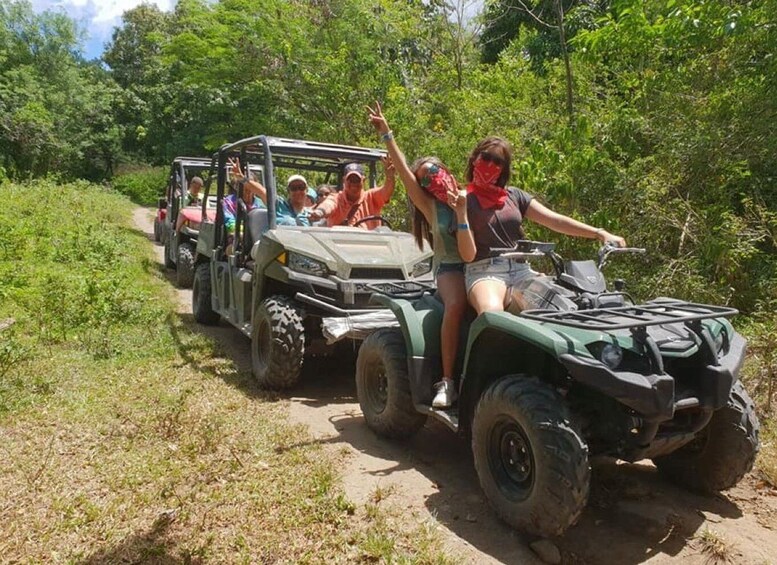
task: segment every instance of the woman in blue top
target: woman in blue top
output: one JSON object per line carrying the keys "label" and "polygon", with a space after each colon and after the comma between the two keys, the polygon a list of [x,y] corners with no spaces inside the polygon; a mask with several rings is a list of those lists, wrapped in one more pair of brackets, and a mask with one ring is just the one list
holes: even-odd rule
{"label": "woman in blue top", "polygon": [[[305,226],[311,226],[309,217],[310,209],[306,204],[308,186],[305,178],[301,175],[296,174],[289,177],[287,182],[288,198],[276,198],[276,221],[278,225]],[[238,182],[243,184],[244,190],[248,189],[253,194],[266,206],[267,202],[267,189],[257,180],[245,177],[242,171],[239,159],[229,159],[231,176]]]}
{"label": "woman in blue top", "polygon": [[435,394],[432,404],[438,408],[449,408],[457,397],[453,376],[457,352],[460,325],[467,306],[464,282],[464,265],[458,251],[459,239],[468,228],[466,217],[466,193],[460,190],[455,180],[438,159],[431,157],[419,159],[412,166],[408,165],[402,152],[395,141],[378,102],[374,109],[369,107],[369,119],[387,146],[388,153],[395,165],[414,208],[413,232],[420,248],[423,244],[423,239],[428,239],[434,251],[434,261],[438,291],[445,307],[441,331],[441,349],[443,380],[435,384]]}

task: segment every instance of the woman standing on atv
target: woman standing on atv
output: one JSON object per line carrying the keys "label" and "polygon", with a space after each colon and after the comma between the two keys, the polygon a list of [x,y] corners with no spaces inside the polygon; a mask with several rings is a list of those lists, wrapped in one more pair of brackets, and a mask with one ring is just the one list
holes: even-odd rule
{"label": "woman standing on atv", "polygon": [[374,108],[368,107],[370,121],[387,145],[388,152],[406,189],[414,208],[413,231],[419,248],[423,248],[423,239],[427,240],[433,248],[437,287],[444,306],[444,311],[441,332],[441,349],[443,380],[435,384],[435,394],[432,405],[437,408],[449,408],[456,399],[456,390],[453,379],[461,323],[467,304],[464,283],[464,265],[458,250],[471,244],[471,239],[461,235],[468,228],[466,202],[466,192],[460,191],[456,180],[436,157],[421,158],[409,166],[395,140],[378,102]]}
{"label": "woman standing on atv", "polygon": [[[469,301],[478,314],[488,311],[502,311],[515,290],[526,287],[528,282],[537,275],[525,261],[491,256],[491,248],[511,248],[525,236],[522,224],[524,217],[558,233],[613,243],[620,247],[625,246],[625,240],[621,237],[554,212],[520,189],[506,186],[511,174],[512,149],[507,141],[498,137],[488,137],[476,145],[469,158],[466,171],[467,187],[467,216],[472,229],[459,239],[460,256],[467,262],[465,273],[466,290]],[[530,307],[540,307],[532,303],[532,297],[524,296]],[[514,289],[508,298],[508,288]],[[469,242],[461,241],[468,238]]]}

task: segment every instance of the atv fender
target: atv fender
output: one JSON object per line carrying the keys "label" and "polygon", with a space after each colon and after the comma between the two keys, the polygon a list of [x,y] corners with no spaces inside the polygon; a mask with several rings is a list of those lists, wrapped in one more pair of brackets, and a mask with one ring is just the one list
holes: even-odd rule
{"label": "atv fender", "polygon": [[408,372],[413,404],[431,404],[433,383],[438,381],[441,377],[440,342],[440,332],[442,321],[443,305],[431,296],[425,296],[414,302],[375,294],[371,301],[388,308],[393,312],[399,323],[405,342],[408,361]]}
{"label": "atv fender", "polygon": [[486,312],[477,317],[470,327],[465,357],[459,404],[460,408],[459,421],[466,425],[482,392],[491,382],[508,374],[526,374],[536,376],[552,383],[562,381],[566,372],[558,360],[561,355],[572,352],[590,356],[583,343],[577,340],[573,332],[559,333],[547,325],[540,324],[529,319],[504,312]]}

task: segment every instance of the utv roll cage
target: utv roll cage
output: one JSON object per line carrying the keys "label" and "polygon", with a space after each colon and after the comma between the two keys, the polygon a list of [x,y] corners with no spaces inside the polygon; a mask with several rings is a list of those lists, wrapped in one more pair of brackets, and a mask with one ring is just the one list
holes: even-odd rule
{"label": "utv roll cage", "polygon": [[[336,185],[339,189],[342,184],[343,170],[346,164],[353,162],[364,164],[368,167],[368,178],[370,188],[376,184],[377,175],[376,164],[387,153],[382,150],[260,135],[223,145],[213,156],[208,180],[204,186],[205,196],[209,195],[212,181],[216,177],[218,202],[221,203],[227,194],[227,173],[230,159],[238,157],[245,175],[250,164],[259,164],[263,166],[261,184],[267,189],[267,204],[269,229],[277,228],[276,213],[278,195],[275,169],[279,168],[326,173],[325,183]],[[223,210],[220,204],[216,211],[216,233],[215,246],[223,253],[226,246],[224,230],[218,228],[224,224]],[[235,241],[240,241],[243,220],[246,214],[238,214],[235,230]]]}

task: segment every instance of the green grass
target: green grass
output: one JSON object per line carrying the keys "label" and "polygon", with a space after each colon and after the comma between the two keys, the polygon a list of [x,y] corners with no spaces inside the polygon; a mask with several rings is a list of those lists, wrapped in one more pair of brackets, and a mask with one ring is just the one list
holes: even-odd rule
{"label": "green grass", "polygon": [[[63,186],[38,181],[33,185],[1,185],[6,205],[0,213],[0,319],[15,318],[16,324],[0,333],[0,550],[8,561],[105,563],[149,561],[284,562],[356,562],[449,563],[434,525],[407,518],[384,491],[362,508],[345,497],[338,472],[348,454],[325,449],[311,441],[306,428],[287,423],[285,402],[260,392],[209,339],[191,331],[175,313],[172,291],[155,266],[147,239],[129,225],[131,206],[125,197],[83,182]],[[57,193],[56,205],[47,205],[34,195]]]}

